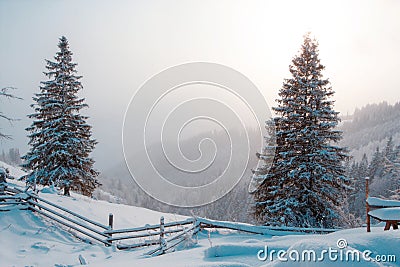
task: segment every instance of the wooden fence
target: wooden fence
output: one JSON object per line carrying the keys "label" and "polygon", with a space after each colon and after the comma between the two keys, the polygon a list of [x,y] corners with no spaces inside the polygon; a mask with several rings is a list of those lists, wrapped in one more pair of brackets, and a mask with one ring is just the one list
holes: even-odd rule
{"label": "wooden fence", "polygon": [[[0,211],[9,211],[14,209],[17,204],[19,209],[27,209],[35,212],[82,234],[107,246],[111,246],[115,241],[131,241],[127,243],[119,242],[116,247],[122,250],[155,245],[162,247],[161,254],[167,250],[180,243],[163,246],[163,241],[167,242],[179,239],[183,239],[184,234],[198,232],[200,226],[193,217],[182,221],[170,222],[164,223],[164,219],[162,216],[159,224],[147,225],[140,227],[121,229],[113,229],[113,224],[114,216],[110,214],[108,220],[108,226],[85,217],[61,206],[51,202],[31,192],[23,191],[17,188],[10,187],[6,187],[4,191],[5,195],[0,195]],[[150,255],[157,254],[155,252]]]}
{"label": "wooden fence", "polygon": [[4,185],[0,185],[2,194],[0,194],[0,212],[9,211],[15,209],[28,209],[28,207],[27,202],[22,199],[28,196],[26,195],[22,195],[20,190],[13,188],[8,187],[4,187]]}
{"label": "wooden fence", "polygon": [[120,229],[113,229],[113,224],[114,216],[110,214],[108,220],[108,225],[101,224],[49,201],[31,192],[23,191],[17,188],[6,187],[4,191],[5,195],[0,195],[0,211],[6,211],[11,210],[13,206],[22,209],[28,209],[59,223],[107,246],[111,246],[117,242],[116,247],[121,250],[132,249],[141,247],[158,245],[157,247],[145,254],[153,256],[162,254],[170,250],[189,238],[206,228],[220,228],[227,229],[255,234],[270,235],[286,235],[288,231],[294,233],[329,233],[335,231],[334,229],[304,228],[284,228],[276,227],[258,226],[242,223],[216,221],[203,218],[189,218],[185,220],[165,223],[162,216],[159,224],[147,225],[140,227]]}

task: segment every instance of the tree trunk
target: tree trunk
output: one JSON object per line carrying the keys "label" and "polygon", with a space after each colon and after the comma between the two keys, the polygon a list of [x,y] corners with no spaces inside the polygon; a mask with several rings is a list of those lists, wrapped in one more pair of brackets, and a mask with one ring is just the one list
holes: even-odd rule
{"label": "tree trunk", "polygon": [[66,196],[70,196],[70,186],[69,185],[65,185],[64,188],[64,195]]}

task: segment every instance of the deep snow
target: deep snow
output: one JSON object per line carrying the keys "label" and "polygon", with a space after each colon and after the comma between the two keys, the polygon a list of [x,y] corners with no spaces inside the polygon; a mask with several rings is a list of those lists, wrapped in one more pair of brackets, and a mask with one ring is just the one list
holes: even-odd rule
{"label": "deep snow", "polygon": [[[303,235],[267,236],[248,234],[225,230],[213,230],[209,235],[207,231],[200,232],[197,237],[184,242],[176,251],[157,257],[147,257],[142,255],[153,248],[145,248],[128,251],[119,251],[114,247],[106,247],[101,244],[92,244],[86,243],[72,235],[69,230],[38,215],[26,210],[13,210],[8,212],[0,212],[0,267],[7,266],[81,266],[80,262],[86,262],[87,266],[262,266],[400,266],[400,230],[383,231],[383,225],[372,227],[372,233],[367,233],[365,228],[361,228],[338,231],[327,235]],[[92,199],[76,194],[69,197],[58,195],[50,190],[44,190],[40,196],[60,205],[106,225],[109,213],[114,213],[114,229],[126,228],[159,223],[160,216],[164,216],[166,221],[182,220],[187,217],[171,214],[166,214],[142,208],[105,202]],[[370,249],[372,258],[378,255],[392,255],[396,257],[396,262],[382,262],[364,261],[361,256],[360,261],[330,260],[326,253],[323,262],[304,261],[294,262],[289,258],[290,251],[296,251],[302,253],[307,250],[315,250],[317,258],[321,255],[321,251],[330,249],[336,250],[344,255],[346,251],[358,251],[363,252]],[[261,258],[266,255],[259,252],[266,248],[270,254],[272,250],[276,250],[272,262],[269,257],[264,261],[259,260],[257,254]],[[279,250],[289,251],[287,254],[280,254],[289,261],[283,262],[276,257]],[[16,167],[14,171],[10,169],[12,175],[17,176],[21,174]],[[337,245],[339,239],[341,246],[347,242],[347,246],[341,249]],[[22,186],[21,183],[11,180],[8,182]]]}

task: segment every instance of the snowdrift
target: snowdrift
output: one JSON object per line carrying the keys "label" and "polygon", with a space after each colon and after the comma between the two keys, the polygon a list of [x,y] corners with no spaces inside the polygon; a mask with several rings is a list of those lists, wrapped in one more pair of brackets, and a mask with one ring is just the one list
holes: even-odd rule
{"label": "snowdrift", "polygon": [[[400,266],[400,231],[383,231],[382,226],[372,227],[372,233],[367,233],[365,228],[342,230],[328,234],[293,234],[289,231],[280,231],[278,236],[272,234],[260,235],[221,229],[208,229],[198,233],[197,238],[191,238],[176,247],[174,251],[157,257],[149,257],[144,255],[150,248],[142,248],[129,251],[118,251],[115,246],[107,247],[100,244],[84,242],[85,238],[78,238],[75,232],[30,211],[24,210],[13,210],[6,212],[0,212],[0,267],[7,266],[79,266],[83,264],[87,266],[224,266]],[[186,219],[187,217],[178,215],[158,212],[142,208],[96,200],[73,193],[71,197],[59,196],[55,190],[47,188],[40,193],[41,197],[96,221],[106,224],[109,213],[114,213],[114,229],[135,227],[158,223],[162,215],[166,222]],[[332,249],[345,255],[348,251],[352,255],[360,255],[360,260],[331,259],[326,255],[322,258],[322,251]],[[14,176],[23,175],[19,169],[6,166]],[[24,184],[10,179],[11,184],[22,186]],[[369,260],[363,260],[362,255],[368,251]],[[299,255],[299,260],[293,261],[290,257],[296,258],[295,250]],[[302,260],[303,253],[311,259]],[[221,222],[223,226],[235,223]],[[245,225],[244,230],[249,230],[250,225]],[[312,255],[310,251],[315,252],[315,261]],[[287,260],[281,260],[278,256]]]}

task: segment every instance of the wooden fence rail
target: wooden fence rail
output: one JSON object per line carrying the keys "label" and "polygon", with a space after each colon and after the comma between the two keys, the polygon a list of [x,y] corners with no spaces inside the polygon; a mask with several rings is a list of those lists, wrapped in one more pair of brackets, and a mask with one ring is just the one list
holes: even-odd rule
{"label": "wooden fence rail", "polygon": [[6,187],[1,188],[4,190],[0,191],[4,194],[0,194],[0,212],[4,212],[9,211],[16,208],[17,206],[17,209],[28,209],[28,205],[22,198],[26,197],[26,194],[25,196],[17,195],[21,192],[17,190],[6,186]]}
{"label": "wooden fence rail", "polygon": [[[160,224],[155,224],[151,225],[146,225],[141,227],[131,228],[122,229],[106,230],[105,233],[117,234],[124,233],[135,232],[144,231],[155,230],[160,229]],[[191,224],[193,224],[194,220],[193,218],[189,218],[187,219],[182,221],[178,221],[166,223],[164,225],[165,229],[166,228],[177,226],[181,226]]]}
{"label": "wooden fence rail", "polygon": [[[63,211],[68,213],[73,216],[78,218],[89,223],[105,230],[107,230],[110,228],[109,227],[102,224],[89,219],[81,215],[71,211],[63,207],[53,203],[36,195],[29,192],[24,192],[33,199],[36,203],[39,201],[40,201],[47,204],[52,207]],[[29,202],[33,205],[35,205],[36,204],[31,202],[33,201]]]}
{"label": "wooden fence rail", "polygon": [[[112,245],[106,240],[104,240],[80,228],[73,225],[48,214],[39,209],[35,207],[30,207],[29,209],[47,217],[55,221],[79,232],[89,237],[102,243],[106,245]],[[85,228],[90,231],[91,230],[86,227],[82,227]]]}
{"label": "wooden fence rail", "polygon": [[[92,220],[45,199],[33,193],[16,188],[10,187],[6,187],[4,191],[6,195],[0,195],[0,205],[21,205],[26,209],[33,211],[80,233],[107,246],[113,245],[113,242],[119,241],[116,247],[121,250],[157,245],[158,247],[145,254],[153,256],[160,255],[175,247],[190,237],[197,234],[201,229],[210,228],[219,228],[235,230],[254,234],[271,235],[284,235],[289,231],[301,233],[327,233],[337,231],[334,229],[304,228],[281,228],[277,227],[257,226],[241,223],[216,221],[202,218],[189,218],[185,220],[165,223],[162,216],[159,224],[147,225],[133,228],[117,229],[113,229],[113,224],[114,216],[109,213],[108,226]],[[122,244],[121,240],[133,242],[129,244]],[[0,208],[0,212],[10,210],[7,208],[4,209]]]}
{"label": "wooden fence rail", "polygon": [[[169,236],[173,234],[183,232],[187,229],[187,225],[193,224],[194,219],[190,218],[180,221],[148,225],[140,227],[121,229],[113,229],[113,215],[109,214],[109,226],[104,225],[47,200],[31,192],[24,191],[20,189],[11,187],[6,187],[5,191],[6,195],[0,195],[0,205],[11,205],[20,204],[26,206],[26,208],[78,232],[92,239],[102,243],[108,246],[112,245],[114,241],[128,240],[133,241],[145,238],[150,238],[160,236]],[[131,249],[141,247],[156,245],[160,245],[160,238],[155,239],[146,240],[131,244],[117,244],[117,249]]]}
{"label": "wooden fence rail", "polygon": [[[5,191],[9,197],[16,199],[18,203],[22,203],[27,206],[27,209],[31,210],[67,227],[87,236],[106,245],[112,245],[107,239],[110,236],[103,232],[109,229],[109,227],[89,219],[83,216],[51,202],[33,193],[16,188],[6,187]],[[9,201],[8,204],[12,204]],[[60,213],[64,211],[64,214]]]}

